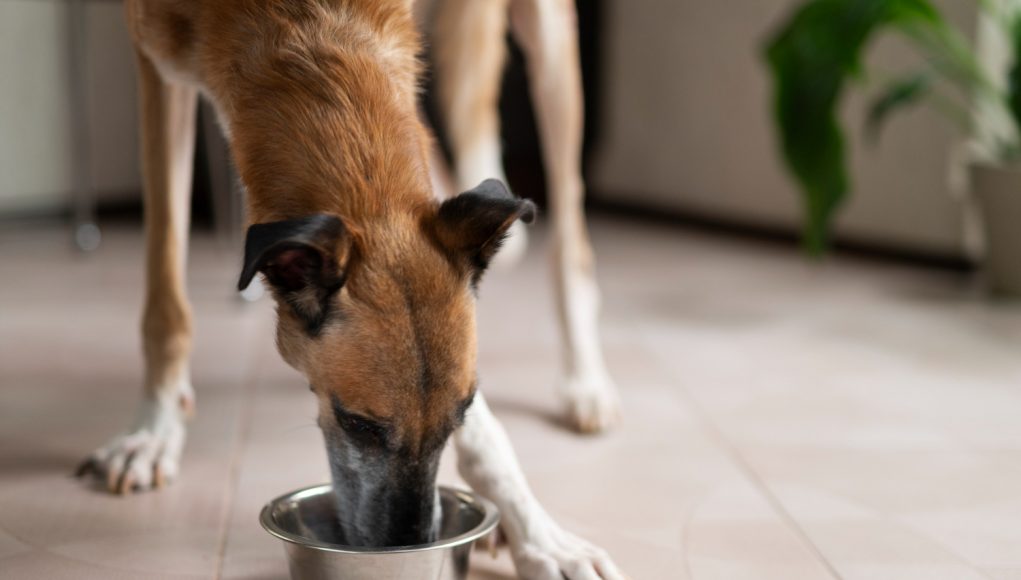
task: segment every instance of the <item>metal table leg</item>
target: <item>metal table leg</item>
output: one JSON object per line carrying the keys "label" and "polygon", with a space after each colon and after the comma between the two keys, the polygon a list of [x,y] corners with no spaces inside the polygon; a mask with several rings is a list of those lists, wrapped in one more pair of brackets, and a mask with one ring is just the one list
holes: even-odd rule
{"label": "metal table leg", "polygon": [[101,233],[96,223],[95,208],[96,202],[91,177],[89,142],[89,125],[86,88],[86,51],[87,47],[85,11],[84,0],[69,0],[68,16],[70,79],[70,105],[72,129],[73,167],[74,183],[72,187],[73,233],[74,244],[79,250],[88,252],[96,249],[100,243]]}

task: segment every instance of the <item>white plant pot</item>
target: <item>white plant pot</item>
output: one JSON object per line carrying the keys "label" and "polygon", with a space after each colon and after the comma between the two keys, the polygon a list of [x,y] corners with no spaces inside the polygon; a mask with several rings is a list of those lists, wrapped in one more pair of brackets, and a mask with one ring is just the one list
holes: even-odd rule
{"label": "white plant pot", "polygon": [[970,166],[971,187],[981,209],[985,234],[985,271],[990,290],[996,293],[1017,296],[1021,296],[1021,166],[1013,166],[984,163],[975,163]]}

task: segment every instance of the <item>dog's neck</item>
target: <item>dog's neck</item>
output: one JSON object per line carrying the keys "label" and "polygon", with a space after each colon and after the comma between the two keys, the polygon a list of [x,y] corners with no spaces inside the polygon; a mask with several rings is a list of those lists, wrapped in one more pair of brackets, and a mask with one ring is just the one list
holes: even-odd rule
{"label": "dog's neck", "polygon": [[355,226],[396,213],[408,213],[428,202],[431,195],[427,154],[428,136],[417,115],[418,38],[407,3],[351,2],[343,8],[321,6],[313,18],[282,11],[259,32],[259,44],[249,49],[220,78],[217,99],[229,125],[233,156],[248,194],[249,218],[254,224],[320,213],[336,213]]}

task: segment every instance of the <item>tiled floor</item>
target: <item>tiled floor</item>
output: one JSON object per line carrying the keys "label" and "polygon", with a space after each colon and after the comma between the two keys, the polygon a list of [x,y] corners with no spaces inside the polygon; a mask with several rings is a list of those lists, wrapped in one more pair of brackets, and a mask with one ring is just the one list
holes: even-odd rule
{"label": "tiled floor", "polygon": [[[618,430],[596,439],[577,437],[558,426],[552,384],[557,363],[541,228],[528,260],[513,271],[488,275],[481,295],[481,376],[490,402],[507,427],[538,496],[563,524],[605,546],[634,579],[813,579],[912,580],[1021,579],[1021,309],[987,301],[960,275],[840,258],[821,265],[808,263],[793,248],[764,246],[646,224],[600,218],[593,225],[605,300],[605,341],[609,362],[623,393],[625,422]],[[199,393],[199,413],[191,428],[181,480],[162,492],[120,498],[91,489],[69,475],[78,460],[128,422],[139,393],[140,232],[130,229],[110,229],[99,253],[76,257],[59,228],[0,230],[0,579],[281,578],[286,575],[283,551],[256,523],[258,508],[273,495],[328,478],[310,394],[273,352],[271,303],[240,304],[230,292],[238,269],[237,249],[200,235],[195,241],[189,282],[198,320],[193,378]],[[472,576],[483,580],[511,577],[509,560],[476,553]],[[457,481],[448,457],[441,479]]]}

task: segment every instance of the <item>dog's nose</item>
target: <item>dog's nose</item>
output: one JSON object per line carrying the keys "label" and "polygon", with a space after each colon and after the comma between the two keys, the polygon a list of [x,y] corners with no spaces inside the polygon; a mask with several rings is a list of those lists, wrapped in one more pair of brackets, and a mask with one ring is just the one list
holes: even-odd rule
{"label": "dog's nose", "polygon": [[391,503],[388,511],[390,516],[387,543],[392,546],[399,545],[415,545],[432,542],[437,538],[439,530],[437,513],[438,509],[435,486],[423,486],[417,489],[409,490],[391,497]]}
{"label": "dog's nose", "polygon": [[339,540],[344,544],[352,546],[374,548],[418,545],[433,542],[438,538],[440,529],[439,508],[434,485],[423,486],[419,489],[412,490],[387,487],[377,488],[374,493],[361,495],[360,501],[354,499],[359,496],[356,485],[344,485],[350,481],[343,481],[334,485],[339,515]]}

